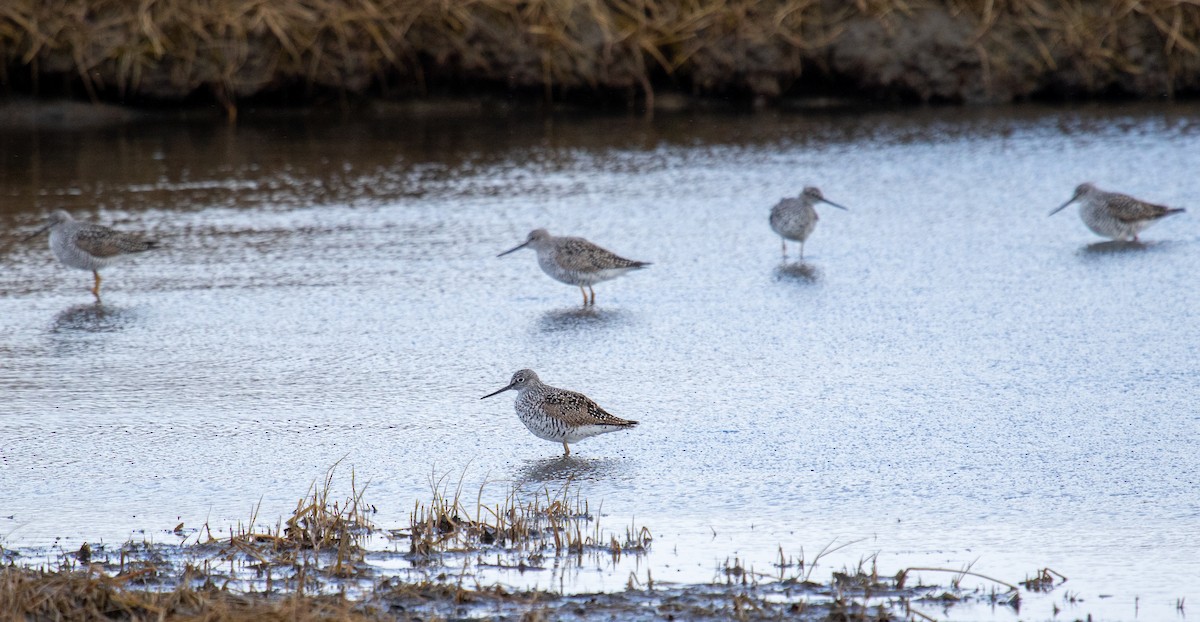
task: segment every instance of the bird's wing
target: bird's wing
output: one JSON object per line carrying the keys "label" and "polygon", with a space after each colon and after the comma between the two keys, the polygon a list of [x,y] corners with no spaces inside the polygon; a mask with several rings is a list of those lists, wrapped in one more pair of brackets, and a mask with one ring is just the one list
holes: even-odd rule
{"label": "bird's wing", "polygon": [[568,425],[604,425],[625,426],[637,424],[636,422],[623,419],[610,414],[585,395],[573,391],[557,389],[545,395],[543,406],[548,414],[559,419]]}
{"label": "bird's wing", "polygon": [[1107,203],[1114,217],[1123,222],[1135,222],[1160,218],[1167,214],[1169,207],[1145,202],[1123,194],[1114,194]]}
{"label": "bird's wing", "polygon": [[111,257],[122,254],[146,251],[154,247],[155,243],[130,234],[115,231],[109,228],[100,225],[90,224],[80,229],[76,234],[75,243],[80,249],[95,257]]}
{"label": "bird's wing", "polygon": [[788,197],[780,200],[771,210],[770,217],[770,222],[777,222],[784,217],[786,213],[803,208],[804,204],[799,198]]}
{"label": "bird's wing", "polygon": [[777,213],[790,208],[797,208],[802,206],[802,202],[800,199],[792,197],[787,197],[780,200],[772,209],[772,214]]}
{"label": "bird's wing", "polygon": [[583,272],[591,272],[605,269],[642,267],[650,264],[644,262],[629,260],[621,257],[583,238],[569,237],[561,240],[557,249],[557,258],[559,263],[563,268]]}

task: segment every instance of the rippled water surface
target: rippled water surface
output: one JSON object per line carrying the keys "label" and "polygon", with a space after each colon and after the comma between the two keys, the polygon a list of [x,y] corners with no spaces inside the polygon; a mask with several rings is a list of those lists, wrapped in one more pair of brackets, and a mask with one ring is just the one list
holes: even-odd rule
{"label": "rippled water surface", "polygon": [[[175,524],[227,526],[258,512],[273,523],[339,458],[365,481],[381,524],[405,524],[415,499],[428,498],[431,477],[446,475],[491,494],[558,486],[570,478],[610,525],[646,524],[657,537],[645,565],[659,581],[709,581],[726,556],[767,568],[776,557],[850,541],[838,563],[877,554],[883,572],[914,565],[965,567],[1015,582],[1046,566],[1064,574],[1085,605],[1057,604],[1107,619],[1174,619],[1176,598],[1200,601],[1194,578],[1200,574],[1200,287],[1200,115],[1194,106],[1071,109],[930,110],[601,118],[399,120],[378,116],[324,121],[299,115],[226,124],[149,122],[91,131],[7,131],[0,141],[0,544],[10,548],[147,538],[169,541]],[[480,401],[525,366],[553,385],[579,390],[641,427],[578,443],[571,457],[526,432],[513,413],[511,393]],[[90,275],[57,265],[42,239],[22,240],[58,205],[83,218],[157,237],[165,247],[107,271],[103,305],[92,304]],[[536,227],[584,237],[653,267],[598,286],[595,310],[580,309],[578,290],[545,277],[529,250],[496,259]],[[1087,230],[1072,209],[1047,217],[1083,181],[1192,211],[1149,228],[1141,245],[1106,244]],[[781,263],[779,241],[766,224],[770,205],[812,183],[850,210],[823,209],[803,263]],[[573,577],[574,589],[620,589],[628,569]],[[1051,603],[1032,603],[1022,617],[1051,618]]]}

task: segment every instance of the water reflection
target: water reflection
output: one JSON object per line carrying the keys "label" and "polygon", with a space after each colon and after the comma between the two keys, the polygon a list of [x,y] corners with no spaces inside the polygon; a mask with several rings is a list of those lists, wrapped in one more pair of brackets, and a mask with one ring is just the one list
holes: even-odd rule
{"label": "water reflection", "polygon": [[543,314],[539,323],[539,327],[542,332],[556,332],[568,330],[574,330],[615,325],[622,322],[625,316],[621,311],[608,309],[598,309],[590,305],[589,307],[577,307],[548,311]]}
{"label": "water reflection", "polygon": [[1107,256],[1130,255],[1141,253],[1158,252],[1172,249],[1176,251],[1185,251],[1189,240],[1169,239],[1158,239],[1149,241],[1141,241],[1108,240],[1090,243],[1078,248],[1075,254],[1084,258],[1099,258]]}
{"label": "water reflection", "polygon": [[1084,246],[1078,251],[1085,255],[1117,255],[1117,253],[1130,252],[1140,252],[1151,248],[1143,241],[1106,240]]}
{"label": "water reflection", "polygon": [[52,333],[61,333],[73,331],[91,333],[103,333],[116,332],[123,329],[131,323],[134,314],[128,309],[106,305],[99,302],[75,305],[67,308],[55,315],[50,329]]}
{"label": "water reflection", "polygon": [[572,456],[560,456],[553,458],[529,461],[516,475],[516,487],[520,488],[527,484],[544,484],[548,483],[563,484],[570,480],[590,480],[603,478],[621,464],[618,460],[610,458],[587,458]]}
{"label": "water reflection", "polygon": [[814,265],[806,263],[802,261],[791,263],[783,263],[778,266],[775,271],[776,280],[791,280],[809,283],[815,283],[820,279],[821,275],[820,269]]}

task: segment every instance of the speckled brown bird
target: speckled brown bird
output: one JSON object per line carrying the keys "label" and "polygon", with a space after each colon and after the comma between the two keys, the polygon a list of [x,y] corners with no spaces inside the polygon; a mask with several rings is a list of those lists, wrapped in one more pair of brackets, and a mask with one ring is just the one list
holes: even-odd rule
{"label": "speckled brown bird", "polygon": [[637,421],[623,419],[610,414],[588,397],[578,392],[553,387],[542,383],[536,373],[527,368],[514,373],[509,385],[480,399],[485,399],[511,389],[518,391],[515,408],[519,418],[529,431],[539,438],[562,443],[565,457],[570,455],[569,443],[574,443],[589,437],[636,426]]}
{"label": "speckled brown bird", "polygon": [[1095,234],[1115,240],[1132,241],[1137,242],[1139,233],[1154,222],[1169,215],[1185,212],[1184,208],[1171,208],[1142,201],[1124,194],[1102,191],[1091,183],[1083,183],[1078,186],[1070,199],[1052,211],[1050,215],[1055,214],[1076,201],[1080,201],[1080,218]]}
{"label": "speckled brown bird", "polygon": [[[529,234],[525,242],[497,256],[500,257],[529,246],[536,251],[539,265],[545,273],[560,282],[580,287],[584,306],[595,304],[594,284],[616,278],[630,271],[643,268],[652,264],[645,262],[625,259],[581,237],[552,236],[546,229],[536,229]],[[589,302],[588,290],[591,294]]]}
{"label": "speckled brown bird", "polygon": [[29,236],[29,239],[49,230],[49,246],[59,261],[68,267],[92,271],[94,275],[94,286],[91,291],[98,301],[101,282],[100,269],[108,267],[131,254],[143,252],[157,247],[157,243],[132,234],[116,231],[105,226],[77,221],[67,211],[59,209],[53,212],[44,226]]}
{"label": "speckled brown bird", "polygon": [[843,210],[848,208],[824,198],[821,190],[813,186],[807,186],[797,198],[783,198],[772,208],[769,218],[770,227],[781,237],[783,257],[787,257],[786,240],[792,240],[800,243],[800,258],[803,259],[804,244],[815,228],[819,218],[814,206],[821,201]]}

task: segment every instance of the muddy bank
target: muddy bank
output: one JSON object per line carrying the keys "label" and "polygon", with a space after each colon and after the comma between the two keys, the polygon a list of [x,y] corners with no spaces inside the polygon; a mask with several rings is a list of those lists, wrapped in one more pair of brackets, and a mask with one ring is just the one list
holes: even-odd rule
{"label": "muddy bank", "polygon": [[766,103],[778,98],[835,94],[898,101],[1007,102],[1034,97],[1130,96],[1148,99],[1200,91],[1200,6],[1180,2],[1051,4],[957,0],[766,3],[645,3],[644,7],[609,1],[540,3],[493,0],[448,3],[429,0],[295,0],[247,5],[229,0],[199,4],[176,0],[140,4],[79,0],[48,4],[33,0],[17,0],[0,9],[0,49],[8,94],[69,94],[82,98],[130,103],[217,101],[231,111],[246,98],[270,96],[306,101],[370,94],[394,98],[422,97],[432,93],[521,92],[536,97],[653,105],[669,93],[670,107],[678,107],[678,95],[732,97]]}
{"label": "muddy bank", "polygon": [[129,541],[119,545],[83,543],[74,551],[61,545],[20,549],[0,547],[0,610],[22,619],[397,620],[491,619],[496,620],[856,620],[906,620],[927,610],[977,606],[1019,612],[1024,596],[1057,590],[1067,579],[1045,569],[1018,585],[963,569],[911,568],[881,574],[874,556],[860,559],[857,566],[814,573],[826,555],[840,548],[832,543],[811,557],[781,555],[776,563],[758,571],[735,556],[714,568],[711,582],[657,582],[649,566],[633,565],[623,587],[586,593],[568,590],[551,577],[530,584],[524,577],[563,568],[616,569],[623,559],[643,559],[654,539],[648,527],[628,527],[623,538],[601,526],[589,503],[567,488],[522,500],[512,493],[504,503],[488,507],[477,499],[474,508],[462,489],[438,479],[427,502],[416,501],[407,525],[384,529],[376,525],[378,509],[364,500],[366,485],[352,483],[349,497],[333,493],[333,469],[298,502],[293,516],[270,525],[256,525],[257,515],[233,528],[177,526],[149,537],[178,540],[175,544]]}
{"label": "muddy bank", "polygon": [[661,584],[632,578],[625,590],[605,593],[575,594],[483,584],[475,576],[435,571],[398,576],[360,562],[335,571],[332,555],[297,556],[234,542],[186,546],[126,544],[108,552],[99,546],[82,559],[79,553],[65,553],[54,567],[32,568],[13,558],[0,571],[0,607],[9,614],[28,619],[82,620],[106,619],[307,620],[416,621],[458,619],[525,620],[793,620],[804,621],[845,620],[883,621],[906,620],[941,612],[1000,608],[1015,614],[1021,611],[1022,595],[1057,588],[1056,580],[1025,582],[1022,590],[961,588],[962,575],[952,575],[949,583],[921,584],[902,573],[894,577],[880,576],[865,568],[835,574],[826,584],[800,578],[762,579],[738,567],[725,569],[726,580],[705,584]]}

